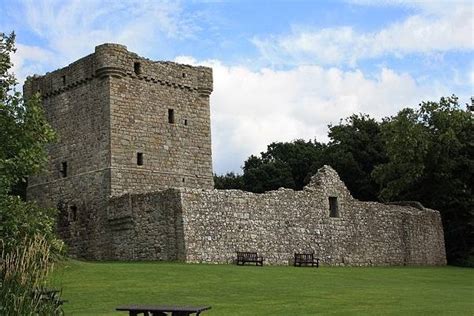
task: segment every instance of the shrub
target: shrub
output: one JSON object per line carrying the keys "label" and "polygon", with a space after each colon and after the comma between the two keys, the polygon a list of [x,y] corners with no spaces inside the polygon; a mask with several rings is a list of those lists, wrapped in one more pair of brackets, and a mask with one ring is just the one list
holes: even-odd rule
{"label": "shrub", "polygon": [[51,247],[49,242],[41,235],[36,235],[32,238],[26,238],[17,244],[15,248],[7,250],[3,247],[0,262],[0,315],[62,315],[61,302],[58,297],[48,297],[43,294],[43,290],[46,288],[48,275],[53,268],[53,261],[51,257]]}

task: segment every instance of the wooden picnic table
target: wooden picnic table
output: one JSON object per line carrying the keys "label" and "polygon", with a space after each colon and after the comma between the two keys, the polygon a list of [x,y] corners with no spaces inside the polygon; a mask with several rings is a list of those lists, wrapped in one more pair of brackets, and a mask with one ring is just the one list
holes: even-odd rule
{"label": "wooden picnic table", "polygon": [[186,316],[194,314],[199,315],[203,311],[211,309],[211,306],[181,306],[159,305],[129,305],[125,306],[120,306],[115,309],[118,311],[128,311],[130,316],[135,316],[143,313],[144,316],[164,316],[169,315],[166,313],[171,313],[172,316]]}

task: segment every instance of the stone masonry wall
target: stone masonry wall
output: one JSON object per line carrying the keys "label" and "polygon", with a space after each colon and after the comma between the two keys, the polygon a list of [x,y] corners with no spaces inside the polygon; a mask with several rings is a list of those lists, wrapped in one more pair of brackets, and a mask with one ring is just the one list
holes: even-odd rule
{"label": "stone masonry wall", "polygon": [[[111,194],[115,196],[130,192],[137,193],[154,191],[168,187],[213,188],[209,95],[212,90],[212,69],[205,67],[195,67],[168,62],[154,62],[129,52],[122,46],[98,46],[96,52],[107,66],[108,71],[114,73],[110,82],[111,130],[111,165],[112,171]],[[137,153],[143,154],[143,165],[137,165]],[[173,123],[169,121],[169,111],[172,111]]]}
{"label": "stone masonry wall", "polygon": [[185,260],[184,251],[184,243],[180,194],[178,190],[170,189],[164,191],[132,195],[128,194],[110,199],[107,215],[112,234],[111,249],[114,255],[111,259],[128,260]]}
{"label": "stone masonry wall", "polygon": [[[112,199],[109,208],[109,213],[127,214],[131,217],[130,226],[114,236],[115,247],[114,258],[137,260],[147,259],[172,260],[183,260],[187,262],[232,263],[235,259],[236,251],[256,251],[264,256],[267,264],[290,265],[294,252],[314,252],[327,265],[446,265],[443,231],[439,212],[430,209],[359,201],[352,197],[334,170],[326,166],[319,170],[307,187],[301,191],[282,189],[262,194],[257,194],[235,190],[200,190],[187,188],[173,189],[159,192],[124,196]],[[337,197],[339,217],[329,217],[329,197]]]}
{"label": "stone masonry wall", "polygon": [[[186,258],[187,262],[206,262],[229,263],[235,260],[235,251],[256,251],[264,257],[269,264],[290,264],[295,252],[313,252],[321,259],[323,264],[335,265],[446,265],[443,230],[439,212],[428,209],[419,209],[407,206],[389,205],[373,202],[362,202],[354,199],[336,173],[332,168],[325,166],[312,179],[310,184],[301,191],[282,189],[262,194],[256,194],[234,190],[211,190],[207,191],[184,189],[182,193],[182,201]],[[330,217],[329,197],[337,197],[339,217]]]}
{"label": "stone masonry wall", "polygon": [[[66,67],[40,77],[30,77],[25,84],[24,91],[26,99],[36,92],[41,92],[46,117],[58,135],[58,141],[48,147],[49,160],[44,173],[29,178],[27,194],[29,199],[36,200],[45,206],[58,208],[60,212],[58,220],[58,228],[60,235],[66,242],[72,255],[79,255],[89,258],[102,258],[110,256],[108,252],[104,213],[95,211],[105,208],[110,189],[109,121],[109,78],[97,78],[94,74],[95,60],[92,54]],[[67,175],[62,175],[63,163],[67,163]]]}

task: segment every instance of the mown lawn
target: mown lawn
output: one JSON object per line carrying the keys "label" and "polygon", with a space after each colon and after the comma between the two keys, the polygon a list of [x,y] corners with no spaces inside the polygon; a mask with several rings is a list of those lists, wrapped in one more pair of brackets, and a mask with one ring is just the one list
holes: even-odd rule
{"label": "mown lawn", "polygon": [[450,267],[418,267],[322,268],[266,267],[169,263],[105,263],[69,261],[56,268],[52,284],[63,288],[63,298],[68,301],[64,306],[67,315],[128,315],[114,311],[115,307],[122,304],[212,305],[212,309],[202,315],[312,315],[316,314],[353,315],[474,315],[474,269]]}

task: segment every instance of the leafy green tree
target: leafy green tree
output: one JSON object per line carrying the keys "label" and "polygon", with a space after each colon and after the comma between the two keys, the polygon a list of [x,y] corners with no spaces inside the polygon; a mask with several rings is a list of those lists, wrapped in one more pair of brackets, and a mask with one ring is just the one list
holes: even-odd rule
{"label": "leafy green tree", "polygon": [[14,89],[17,84],[15,76],[10,72],[12,65],[10,55],[15,52],[15,34],[7,35],[0,32],[0,237],[3,242],[3,246],[13,248],[17,242],[26,237],[35,235],[39,233],[49,238],[51,242],[57,244],[61,243],[54,236],[54,211],[40,208],[34,204],[22,201],[19,196],[12,195],[13,189],[19,184],[25,183],[27,176],[41,171],[47,159],[47,154],[44,147],[55,139],[55,133],[44,117],[39,95],[36,95],[25,101],[19,92]]}
{"label": "leafy green tree", "polygon": [[263,192],[277,189],[282,187],[300,190],[308,183],[309,179],[308,175],[311,167],[316,160],[320,160],[325,146],[317,142],[305,141],[300,139],[292,142],[279,142],[268,145],[266,152],[262,152],[260,157],[250,156],[244,164],[243,171],[244,189],[248,191],[257,192]]}
{"label": "leafy green tree", "polygon": [[355,198],[362,200],[377,200],[378,196],[379,186],[371,177],[371,173],[376,165],[387,162],[385,146],[382,140],[381,133],[381,124],[367,115],[360,114],[355,116],[355,114],[342,121],[337,125],[330,125],[328,135],[330,140],[322,160],[315,163],[312,168],[312,173],[316,172],[318,168],[325,164],[331,165],[339,174]]}
{"label": "leafy green tree", "polygon": [[235,174],[234,172],[230,172],[223,175],[218,175],[214,174],[214,187],[217,189],[238,189],[243,190],[244,188],[243,176],[238,174]]}
{"label": "leafy green tree", "polygon": [[456,96],[441,98],[439,102],[422,102],[418,110],[406,109],[399,112],[396,116],[386,119],[382,129],[382,135],[387,151],[388,161],[376,167],[372,175],[381,186],[380,198],[384,200],[417,200],[426,206],[440,211],[443,219],[448,260],[451,263],[465,263],[469,261],[474,265],[474,198],[473,194],[474,172],[474,122],[472,112],[461,109]]}

